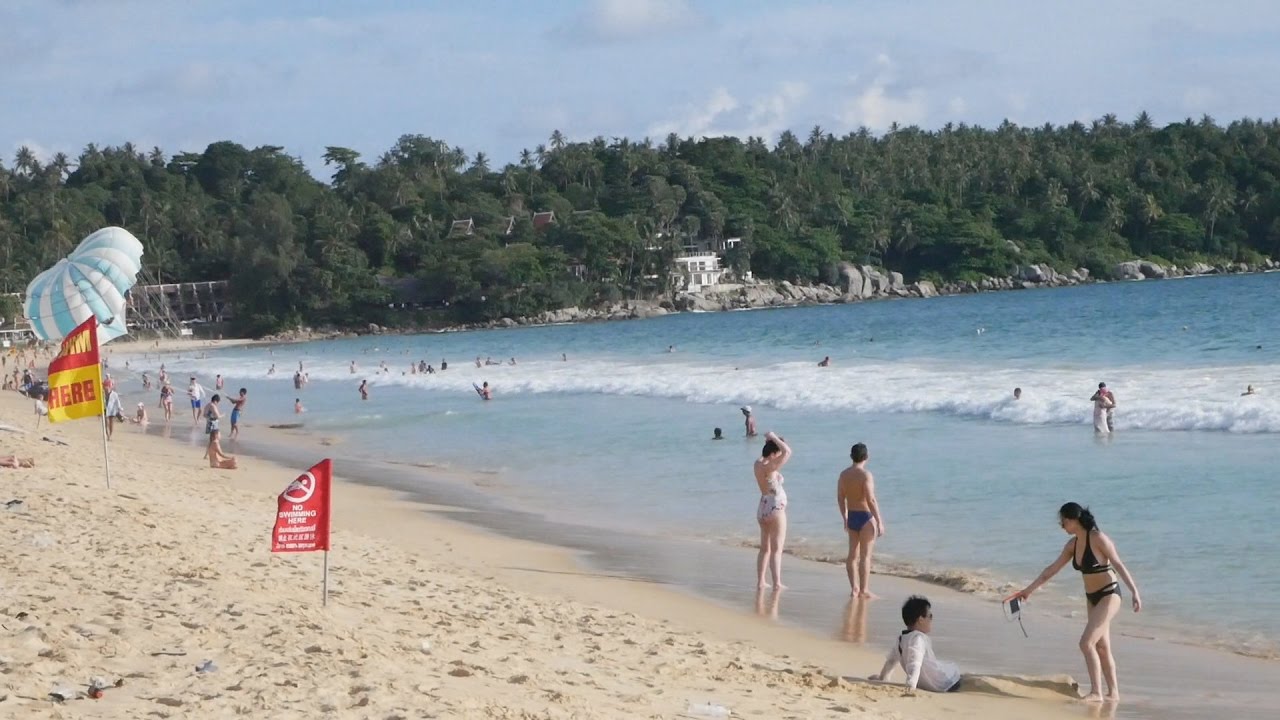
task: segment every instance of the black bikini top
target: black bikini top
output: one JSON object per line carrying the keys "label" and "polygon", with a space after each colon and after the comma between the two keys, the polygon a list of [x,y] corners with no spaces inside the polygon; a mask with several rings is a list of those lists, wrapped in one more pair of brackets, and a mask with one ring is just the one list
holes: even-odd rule
{"label": "black bikini top", "polygon": [[1086,544],[1083,555],[1083,566],[1076,561],[1075,548],[1073,543],[1072,556],[1072,564],[1074,569],[1084,574],[1094,574],[1108,572],[1112,570],[1111,564],[1100,565],[1091,548],[1089,533],[1086,533]]}

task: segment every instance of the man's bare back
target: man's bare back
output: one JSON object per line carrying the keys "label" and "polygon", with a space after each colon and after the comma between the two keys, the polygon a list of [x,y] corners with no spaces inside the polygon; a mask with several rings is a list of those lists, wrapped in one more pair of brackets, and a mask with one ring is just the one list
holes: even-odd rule
{"label": "man's bare back", "polygon": [[845,512],[852,510],[871,511],[867,499],[867,491],[868,483],[873,481],[873,476],[868,470],[855,464],[847,468],[840,473],[838,480],[839,496],[844,499],[843,508]]}

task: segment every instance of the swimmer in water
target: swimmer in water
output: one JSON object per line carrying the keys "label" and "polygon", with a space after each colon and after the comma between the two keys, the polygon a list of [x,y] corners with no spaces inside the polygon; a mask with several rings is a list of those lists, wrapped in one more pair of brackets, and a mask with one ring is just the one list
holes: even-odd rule
{"label": "swimmer in water", "polygon": [[713,440],[723,440],[724,438],[722,433],[722,429],[718,427],[713,429]]}
{"label": "swimmer in water", "polygon": [[1255,389],[1253,385],[1248,385],[1246,391],[1240,395],[1245,396],[1253,395],[1257,394]]}
{"label": "swimmer in water", "polygon": [[305,410],[299,398],[295,398],[295,402],[294,409],[295,414],[302,414]]}
{"label": "swimmer in water", "polygon": [[757,435],[755,419],[753,415],[751,406],[744,406],[740,409],[744,416],[745,433],[746,437],[753,437]]}
{"label": "swimmer in water", "polygon": [[358,389],[360,393],[362,400],[367,400],[369,395],[368,391],[367,380],[362,380],[361,384],[360,384]]}
{"label": "swimmer in water", "polygon": [[1014,400],[1020,400],[1022,394],[1022,390],[1019,386],[1013,390],[1013,396]]}
{"label": "swimmer in water", "polygon": [[818,367],[826,367],[830,366],[830,357],[825,355],[823,359],[818,363]]}

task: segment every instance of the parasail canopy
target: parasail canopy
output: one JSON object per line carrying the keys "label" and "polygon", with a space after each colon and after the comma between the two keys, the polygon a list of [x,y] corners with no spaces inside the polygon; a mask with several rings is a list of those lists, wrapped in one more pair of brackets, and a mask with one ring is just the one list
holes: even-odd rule
{"label": "parasail canopy", "polygon": [[126,293],[136,282],[144,249],[141,243],[128,231],[119,227],[106,227],[87,236],[69,256],[35,277],[27,287],[24,311],[37,337],[47,341],[59,340],[90,317],[97,317],[99,342],[104,343],[127,333],[125,318]]}

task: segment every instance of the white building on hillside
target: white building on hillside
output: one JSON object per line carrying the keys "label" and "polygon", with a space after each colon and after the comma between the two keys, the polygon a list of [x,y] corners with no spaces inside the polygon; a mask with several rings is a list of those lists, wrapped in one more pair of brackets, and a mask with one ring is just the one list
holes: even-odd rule
{"label": "white building on hillside", "polygon": [[707,287],[719,284],[725,270],[721,267],[719,254],[712,252],[686,253],[676,257],[673,263],[672,275],[676,280],[677,289],[689,292],[699,292]]}

